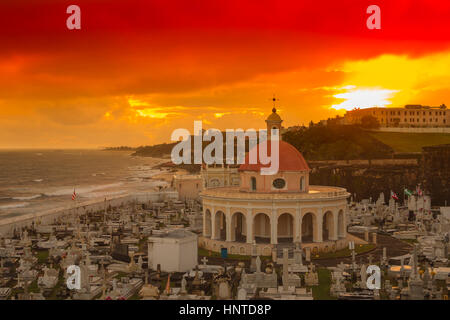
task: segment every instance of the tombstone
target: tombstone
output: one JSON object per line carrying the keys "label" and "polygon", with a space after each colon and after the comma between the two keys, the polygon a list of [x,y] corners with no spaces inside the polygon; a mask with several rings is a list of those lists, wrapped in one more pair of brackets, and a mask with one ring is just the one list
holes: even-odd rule
{"label": "tombstone", "polygon": [[387,255],[387,248],[385,247],[383,247],[382,263],[382,264],[386,266],[388,262]]}
{"label": "tombstone", "polygon": [[187,282],[185,277],[183,275],[181,282],[181,288],[180,292],[181,294],[185,294],[187,293],[186,288]]}
{"label": "tombstone", "polygon": [[417,269],[418,265],[417,258],[417,246],[418,245],[414,246],[413,257],[412,256],[413,260],[412,270],[411,274],[409,278],[408,285],[409,299],[412,300],[424,300],[423,282],[418,275]]}
{"label": "tombstone", "polygon": [[225,282],[220,282],[218,289],[218,298],[221,299],[230,299],[231,297],[231,290],[229,285],[228,282],[224,281]]}
{"label": "tombstone", "polygon": [[247,300],[247,292],[244,288],[240,288],[238,291],[237,296],[237,300]]}
{"label": "tombstone", "polygon": [[302,256],[302,251],[301,246],[299,242],[297,242],[294,251],[294,263],[299,265],[303,265]]}
{"label": "tombstone", "polygon": [[396,211],[395,200],[391,197],[389,200],[389,210],[391,213],[395,213]]}
{"label": "tombstone", "polygon": [[345,272],[345,264],[341,261],[337,266],[338,269],[343,272],[344,270]]}
{"label": "tombstone", "polygon": [[362,263],[360,273],[361,277],[360,288],[367,289],[367,267],[364,263],[363,265]]}
{"label": "tombstone", "polygon": [[276,247],[273,247],[272,250],[272,261],[276,263],[277,261],[277,251]]}
{"label": "tombstone", "polygon": [[308,286],[317,286],[319,283],[318,279],[318,275],[315,271],[314,265],[311,262],[309,266],[309,270],[305,275],[305,284]]}
{"label": "tombstone", "polygon": [[375,245],[377,242],[377,233],[373,232],[375,233],[372,233],[372,241]]}
{"label": "tombstone", "polygon": [[256,258],[256,273],[261,273],[261,260],[259,254]]}
{"label": "tombstone", "polygon": [[307,263],[311,262],[311,249],[310,247],[306,247],[305,250],[305,259]]}

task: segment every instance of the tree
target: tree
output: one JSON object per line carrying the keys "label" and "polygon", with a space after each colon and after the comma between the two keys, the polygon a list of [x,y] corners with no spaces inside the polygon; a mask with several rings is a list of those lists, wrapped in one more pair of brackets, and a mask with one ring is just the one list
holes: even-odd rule
{"label": "tree", "polygon": [[377,119],[374,117],[370,115],[366,115],[361,118],[361,126],[362,128],[371,129],[377,129],[381,126],[380,125]]}

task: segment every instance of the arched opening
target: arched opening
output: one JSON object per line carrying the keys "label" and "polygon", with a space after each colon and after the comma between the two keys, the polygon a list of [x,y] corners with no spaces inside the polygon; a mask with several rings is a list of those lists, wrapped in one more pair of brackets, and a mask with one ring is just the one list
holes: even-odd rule
{"label": "arched opening", "polygon": [[216,235],[217,239],[224,241],[226,240],[226,218],[225,214],[221,211],[217,211],[215,217],[215,223]]}
{"label": "arched opening", "polygon": [[252,191],[256,191],[256,179],[255,177],[251,177],[251,189]]}
{"label": "arched opening", "polygon": [[292,242],[293,240],[294,228],[294,220],[291,214],[287,213],[283,213],[278,217],[277,230],[278,243],[287,242]]}
{"label": "arched opening", "polygon": [[232,241],[242,242],[246,243],[246,233],[247,227],[246,222],[246,218],[244,214],[240,212],[235,212],[232,216],[232,226],[231,224],[232,229],[231,231],[232,237]]}
{"label": "arched opening", "polygon": [[204,236],[206,237],[210,237],[211,235],[212,228],[211,227],[211,213],[209,209],[208,208],[205,212],[204,225]]}
{"label": "arched opening", "polygon": [[338,235],[340,238],[344,238],[345,236],[345,228],[344,215],[344,211],[342,210],[340,210],[338,214]]}
{"label": "arched opening", "polygon": [[313,242],[315,235],[316,218],[314,214],[310,212],[304,215],[302,219],[301,229],[302,231],[302,242],[305,243],[309,242]]}
{"label": "arched opening", "polygon": [[333,214],[331,211],[327,211],[324,215],[323,217],[322,230],[322,236],[324,241],[334,239],[334,223]]}
{"label": "arched opening", "polygon": [[303,175],[300,179],[300,191],[305,191],[305,178]]}
{"label": "arched opening", "polygon": [[271,227],[270,223],[270,219],[269,216],[263,213],[259,213],[254,217],[253,222],[254,238],[257,244],[258,243],[270,243],[270,236],[271,232],[270,227]]}

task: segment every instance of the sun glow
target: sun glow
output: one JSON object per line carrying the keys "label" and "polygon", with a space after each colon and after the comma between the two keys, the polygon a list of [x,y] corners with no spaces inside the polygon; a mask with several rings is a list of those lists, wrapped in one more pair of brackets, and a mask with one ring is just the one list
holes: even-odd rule
{"label": "sun glow", "polygon": [[136,114],[141,117],[153,118],[158,119],[163,119],[167,117],[170,113],[161,112],[156,108],[144,108],[146,109],[141,109],[135,110]]}
{"label": "sun glow", "polygon": [[399,90],[377,89],[364,89],[346,88],[348,92],[345,92],[333,95],[333,97],[340,99],[344,99],[344,101],[331,107],[337,110],[341,109],[350,110],[357,108],[384,107],[393,103],[389,99],[393,97],[393,95]]}

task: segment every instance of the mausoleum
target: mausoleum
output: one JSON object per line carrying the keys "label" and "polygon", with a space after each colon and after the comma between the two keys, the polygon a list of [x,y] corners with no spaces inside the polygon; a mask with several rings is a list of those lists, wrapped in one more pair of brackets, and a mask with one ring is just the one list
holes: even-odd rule
{"label": "mausoleum", "polygon": [[[251,255],[251,245],[255,240],[260,255],[270,255],[278,247],[293,247],[296,242],[301,243],[303,249],[310,247],[313,253],[341,249],[347,246],[346,219],[347,199],[350,195],[344,188],[327,186],[310,185],[309,180],[310,168],[301,153],[289,143],[279,140],[279,171],[273,175],[261,175],[261,168],[270,166],[270,164],[262,164],[258,156],[257,163],[250,163],[248,153],[243,164],[239,166],[240,186],[212,187],[204,189],[201,194],[203,205],[203,234],[199,239],[199,246],[217,252],[226,247],[229,253]],[[274,128],[281,130],[282,121],[275,108],[266,121],[268,130]],[[267,151],[270,156],[272,142],[267,140]]]}

